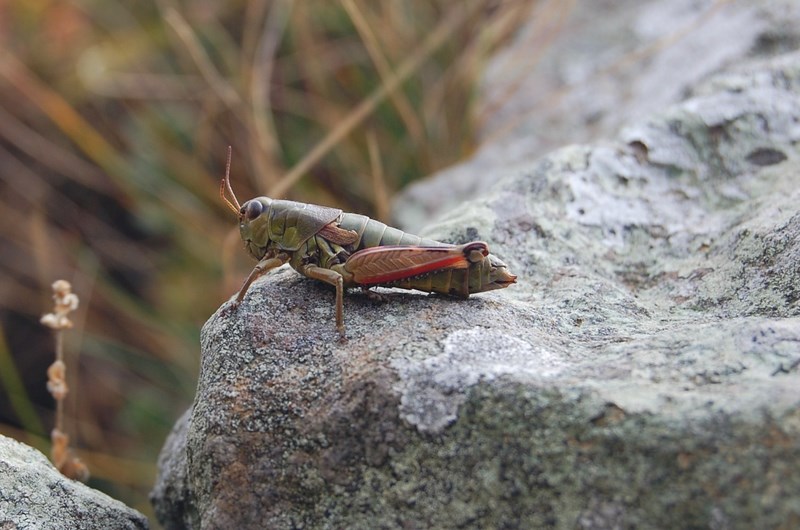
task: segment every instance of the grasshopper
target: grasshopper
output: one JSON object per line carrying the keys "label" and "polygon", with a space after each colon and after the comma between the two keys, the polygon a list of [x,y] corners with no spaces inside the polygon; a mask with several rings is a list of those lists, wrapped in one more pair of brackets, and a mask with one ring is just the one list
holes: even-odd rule
{"label": "grasshopper", "polygon": [[369,289],[379,286],[407,289],[467,298],[470,294],[508,287],[517,280],[501,260],[489,253],[488,245],[481,241],[452,245],[410,234],[359,214],[346,213],[339,209],[285,200],[276,200],[264,196],[251,199],[240,205],[230,185],[231,148],[229,148],[225,175],[220,184],[220,198],[237,214],[240,234],[247,250],[258,262],[239,290],[234,306],[242,302],[249,287],[256,279],[271,270],[287,263],[302,275],[328,283],[336,288],[335,324],[341,336],[345,337],[343,314],[343,295],[346,288],[360,287],[371,299],[383,300],[384,296]]}

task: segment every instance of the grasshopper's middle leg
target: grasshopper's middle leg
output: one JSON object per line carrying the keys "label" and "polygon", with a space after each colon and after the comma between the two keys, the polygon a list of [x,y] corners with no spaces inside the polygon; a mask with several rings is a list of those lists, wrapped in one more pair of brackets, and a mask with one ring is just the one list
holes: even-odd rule
{"label": "grasshopper's middle leg", "polygon": [[345,339],[345,331],[343,321],[343,303],[344,283],[342,275],[333,270],[327,269],[311,264],[307,264],[302,266],[299,271],[304,275],[310,278],[320,280],[332,285],[336,288],[336,325],[342,339]]}
{"label": "grasshopper's middle leg", "polygon": [[256,279],[273,269],[289,261],[289,256],[283,253],[282,253],[274,257],[265,258],[258,262],[248,277],[243,284],[234,303],[236,307],[242,302],[249,287]]}

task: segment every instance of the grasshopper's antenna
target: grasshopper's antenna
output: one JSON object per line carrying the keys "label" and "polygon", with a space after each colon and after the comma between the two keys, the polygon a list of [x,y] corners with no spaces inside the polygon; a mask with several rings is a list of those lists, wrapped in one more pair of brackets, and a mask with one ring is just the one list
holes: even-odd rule
{"label": "grasshopper's antenna", "polygon": [[[229,178],[231,162],[232,150],[231,146],[228,145],[226,169],[225,175],[220,184],[220,196],[232,211],[238,215],[241,207],[232,189]],[[232,198],[232,201],[227,198],[226,193]]]}

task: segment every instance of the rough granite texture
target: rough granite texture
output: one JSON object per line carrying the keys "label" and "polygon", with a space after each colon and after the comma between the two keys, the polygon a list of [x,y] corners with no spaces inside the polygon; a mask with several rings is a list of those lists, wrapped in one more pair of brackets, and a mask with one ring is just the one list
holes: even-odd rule
{"label": "rough granite texture", "polygon": [[519,277],[517,286],[460,300],[416,294],[399,295],[381,306],[354,292],[344,300],[348,342],[340,343],[333,323],[333,290],[284,268],[256,282],[237,311],[226,303],[203,327],[201,371],[194,407],[178,422],[163,451],[153,503],[165,528],[638,528],[800,528],[800,140],[800,52],[746,59],[692,84],[681,101],[630,122],[611,141],[565,147],[510,171],[479,199],[455,207],[423,234],[456,243],[483,238]]}
{"label": "rough granite texture", "polygon": [[116,500],[79,482],[68,479],[59,473],[42,453],[29,446],[0,435],[0,530],[107,530],[148,529],[148,523],[144,515]]}

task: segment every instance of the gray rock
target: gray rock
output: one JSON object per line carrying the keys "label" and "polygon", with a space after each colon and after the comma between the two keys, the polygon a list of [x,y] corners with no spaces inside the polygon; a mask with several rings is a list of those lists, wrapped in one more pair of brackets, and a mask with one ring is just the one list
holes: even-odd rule
{"label": "gray rock", "polygon": [[24,444],[0,435],[0,530],[47,529],[81,530],[148,529],[147,519],[140,513],[112,498],[79,482],[68,479],[59,473],[42,453]]}
{"label": "gray rock", "polygon": [[800,158],[800,52],[768,58],[755,57],[692,85],[686,100],[628,125],[615,141],[563,148],[510,173],[481,198],[454,208],[423,234],[452,242],[483,238],[519,277],[519,284],[462,301],[407,293],[379,306],[355,293],[344,300],[348,342],[340,344],[333,320],[333,291],[284,268],[256,282],[237,311],[226,303],[203,327],[200,381],[192,411],[179,423],[162,456],[161,475],[152,501],[167,528],[792,528],[800,525]]}
{"label": "gray rock", "polygon": [[800,42],[800,4],[794,0],[734,0],[722,2],[710,0],[581,0],[560,6],[558,13],[550,3],[534,14],[513,43],[490,62],[475,114],[483,125],[479,148],[470,161],[445,169],[408,187],[395,200],[394,216],[397,226],[415,232],[459,203],[487,192],[503,172],[522,171],[547,152],[568,144],[591,142],[614,136],[627,123],[635,122],[684,98],[689,91],[709,75],[748,57],[762,57],[797,48]]}
{"label": "gray rock", "polygon": [[[167,528],[200,528],[200,523],[196,509],[189,497],[190,487],[187,481],[187,469],[185,439],[188,426],[188,420],[192,412],[190,407],[176,423],[165,443],[158,462],[160,477],[151,494],[151,499],[155,508],[157,518]],[[169,498],[170,502],[168,506],[156,500]]]}

